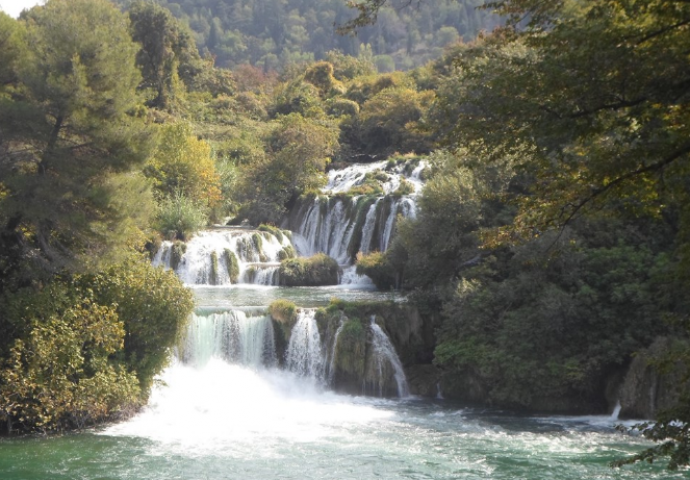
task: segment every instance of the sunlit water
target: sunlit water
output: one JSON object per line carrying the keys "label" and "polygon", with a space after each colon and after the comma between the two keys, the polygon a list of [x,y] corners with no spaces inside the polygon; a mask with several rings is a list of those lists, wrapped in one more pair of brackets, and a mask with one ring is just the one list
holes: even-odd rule
{"label": "sunlit water", "polygon": [[522,417],[504,412],[468,408],[442,400],[405,399],[393,400],[338,395],[294,374],[280,370],[244,367],[213,358],[200,367],[175,362],[164,372],[147,408],[129,421],[90,431],[55,437],[36,437],[0,440],[0,480],[75,479],[126,479],[131,480],[166,479],[196,480],[201,479],[339,479],[661,479],[688,478],[688,472],[667,472],[662,465],[638,465],[618,470],[609,468],[609,462],[650,446],[645,441],[616,432],[612,417]]}

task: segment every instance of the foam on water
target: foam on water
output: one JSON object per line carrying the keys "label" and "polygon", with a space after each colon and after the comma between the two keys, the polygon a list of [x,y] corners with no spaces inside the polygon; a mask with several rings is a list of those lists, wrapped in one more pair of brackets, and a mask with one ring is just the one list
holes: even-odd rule
{"label": "foam on water", "polygon": [[337,433],[332,427],[368,423],[391,417],[390,411],[358,403],[349,397],[341,396],[325,391],[308,379],[283,371],[270,370],[258,371],[238,365],[232,365],[214,357],[202,369],[177,363],[167,369],[161,377],[163,383],[154,388],[149,404],[143,412],[128,422],[113,426],[102,433],[109,435],[143,437],[175,447],[186,454],[234,454],[238,442],[246,446],[274,445],[278,442],[311,442]]}

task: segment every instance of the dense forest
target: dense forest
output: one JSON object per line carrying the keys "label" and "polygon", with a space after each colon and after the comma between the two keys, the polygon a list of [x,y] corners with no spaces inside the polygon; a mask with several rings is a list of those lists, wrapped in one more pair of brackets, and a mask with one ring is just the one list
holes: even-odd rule
{"label": "dense forest", "polygon": [[[569,399],[589,406],[613,374],[660,341],[665,347],[647,361],[675,377],[670,394],[676,406],[658,413],[658,424],[644,433],[661,443],[632,460],[670,457],[670,468],[689,463],[690,448],[688,281],[690,245],[690,120],[689,5],[681,0],[501,1],[489,12],[467,2],[428,0],[414,11],[393,9],[380,0],[362,3],[360,18],[342,2],[261,1],[111,2],[104,0],[51,0],[14,20],[0,12],[0,418],[4,431],[49,431],[82,426],[131,413],[146,401],[153,377],[161,370],[193,306],[192,298],[173,274],[150,267],[149,255],[163,239],[186,240],[208,224],[228,222],[275,225],[300,198],[318,195],[328,168],[387,158],[390,165],[430,163],[417,219],[400,220],[390,249],[358,257],[358,270],[370,276],[381,289],[399,288],[435,323],[437,343],[432,360],[459,393],[479,384],[483,402],[512,408],[541,410],[544,403]],[[355,21],[357,36],[337,36],[333,25]],[[357,195],[377,194],[377,178],[369,178]]]}
{"label": "dense forest", "polygon": [[[369,59],[382,72],[414,68],[442,55],[444,47],[463,39],[472,41],[481,30],[492,30],[499,22],[499,17],[492,14],[491,10],[476,8],[484,3],[480,0],[431,0],[424,2],[384,6],[378,14],[375,25],[361,28],[356,35],[339,35],[335,27],[345,27],[354,17],[354,12],[341,0],[288,0],[234,1],[200,0],[179,2],[163,0],[157,3],[167,8],[183,24],[189,27],[198,48],[214,57],[218,66],[232,68],[245,64],[258,67],[266,71],[283,69],[290,65],[323,60],[330,51],[337,50],[347,55]],[[135,2],[129,0],[116,0],[119,4],[127,7]]]}

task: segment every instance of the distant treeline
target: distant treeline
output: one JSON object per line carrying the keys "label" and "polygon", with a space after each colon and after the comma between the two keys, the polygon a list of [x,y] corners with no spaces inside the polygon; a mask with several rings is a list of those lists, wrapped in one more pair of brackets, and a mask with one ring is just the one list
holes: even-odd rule
{"label": "distant treeline", "polygon": [[[287,65],[324,59],[328,51],[335,50],[351,56],[369,55],[381,72],[413,68],[441,55],[444,47],[459,40],[470,41],[482,30],[491,30],[499,24],[499,18],[489,9],[482,9],[483,0],[431,0],[424,2],[411,2],[405,6],[385,7],[379,13],[376,24],[359,29],[356,36],[336,34],[336,28],[355,17],[355,12],[342,0],[156,0],[157,3],[169,9],[173,15],[191,28],[197,45],[201,52],[207,51],[215,57],[218,66],[231,68],[243,64],[259,66],[267,70],[278,70]],[[114,0],[126,8],[133,2],[129,0]]]}

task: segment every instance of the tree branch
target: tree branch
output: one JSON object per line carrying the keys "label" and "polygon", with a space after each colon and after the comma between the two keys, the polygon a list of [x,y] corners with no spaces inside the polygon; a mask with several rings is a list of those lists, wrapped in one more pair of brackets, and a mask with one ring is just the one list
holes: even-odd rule
{"label": "tree branch", "polygon": [[656,163],[642,167],[622,175],[605,185],[596,189],[589,195],[574,206],[574,208],[567,217],[563,223],[561,223],[561,228],[565,227],[574,219],[578,212],[594,199],[604,194],[613,188],[630,179],[645,173],[653,172],[661,170],[681,157],[690,153],[690,141],[676,151],[667,157]]}

